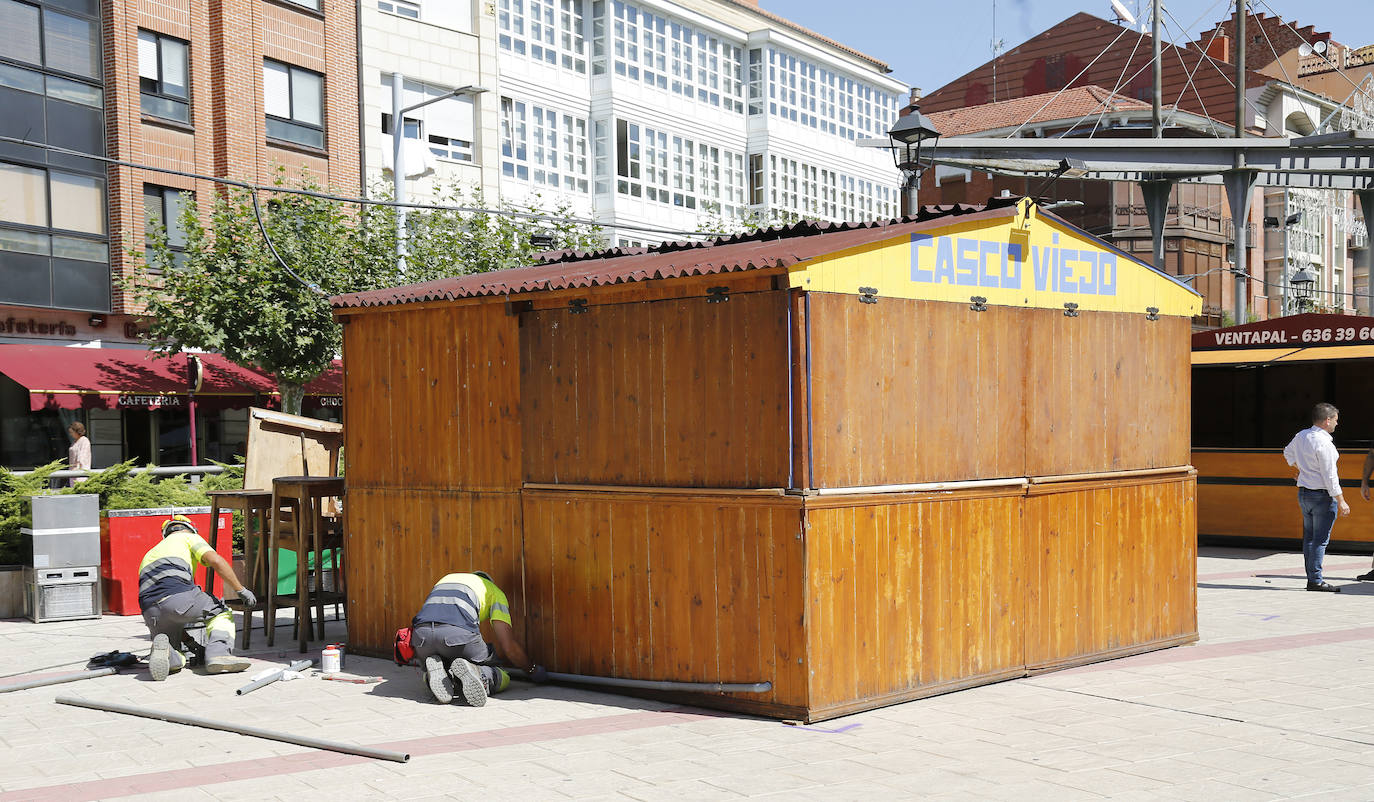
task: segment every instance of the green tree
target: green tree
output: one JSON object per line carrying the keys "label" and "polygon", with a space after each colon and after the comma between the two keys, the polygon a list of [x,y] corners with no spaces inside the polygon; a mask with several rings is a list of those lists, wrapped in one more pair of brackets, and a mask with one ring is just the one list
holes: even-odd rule
{"label": "green tree", "polygon": [[[154,350],[170,354],[193,348],[220,352],[237,364],[258,368],[275,376],[285,412],[299,413],[305,384],[320,375],[341,352],[342,332],[332,317],[329,296],[531,263],[538,247],[531,243],[531,232],[537,229],[552,235],[556,247],[589,248],[600,242],[598,228],[568,222],[565,206],[553,209],[559,219],[544,224],[504,213],[413,211],[408,216],[408,257],[405,275],[397,271],[395,212],[392,207],[351,203],[288,192],[262,192],[271,198],[255,207],[249,190],[232,189],[216,192],[205,218],[195,202],[187,203],[180,219],[187,241],[182,254],[172,249],[164,226],[153,225],[145,252],[135,252],[135,269],[124,283],[151,318],[148,337]],[[461,190],[447,190],[445,204],[464,201]],[[281,261],[277,259],[259,227],[258,215]],[[535,212],[528,206],[498,211]],[[277,185],[285,183],[285,171],[278,171]],[[319,188],[304,181],[307,190]]]}

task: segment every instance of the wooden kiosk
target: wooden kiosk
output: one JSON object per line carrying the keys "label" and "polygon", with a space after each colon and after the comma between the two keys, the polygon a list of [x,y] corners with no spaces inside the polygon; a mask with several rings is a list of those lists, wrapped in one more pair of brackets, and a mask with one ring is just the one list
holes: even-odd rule
{"label": "wooden kiosk", "polygon": [[1333,534],[1333,547],[1368,552],[1374,541],[1374,520],[1359,498],[1360,473],[1366,453],[1374,441],[1374,415],[1369,414],[1369,399],[1374,396],[1374,318],[1348,315],[1303,314],[1193,334],[1193,460],[1199,472],[1198,532],[1207,542],[1235,542],[1291,548],[1301,546],[1302,522],[1295,491],[1296,470],[1288,466],[1281,452],[1294,433],[1310,425],[1310,407],[1325,400],[1342,410],[1335,440],[1340,452],[1338,475],[1355,514],[1339,519]]}
{"label": "wooden kiosk", "polygon": [[445,571],[484,567],[510,592],[516,625],[532,655],[555,671],[659,680],[772,683],[768,693],[693,695],[694,703],[812,721],[941,692],[1196,640],[1194,479],[1189,463],[1188,321],[1201,305],[1193,291],[1022,200],[993,207],[926,209],[918,219],[884,224],[812,225],[654,251],[575,255],[543,265],[334,298],[344,330],[350,646],[389,655],[392,638]]}

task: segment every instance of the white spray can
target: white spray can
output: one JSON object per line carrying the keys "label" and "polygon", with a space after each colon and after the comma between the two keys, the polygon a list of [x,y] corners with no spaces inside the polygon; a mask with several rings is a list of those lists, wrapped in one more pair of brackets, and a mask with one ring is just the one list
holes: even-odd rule
{"label": "white spray can", "polygon": [[341,668],[341,653],[337,646],[332,644],[325,647],[322,652],[321,669],[323,673],[330,674],[339,672]]}

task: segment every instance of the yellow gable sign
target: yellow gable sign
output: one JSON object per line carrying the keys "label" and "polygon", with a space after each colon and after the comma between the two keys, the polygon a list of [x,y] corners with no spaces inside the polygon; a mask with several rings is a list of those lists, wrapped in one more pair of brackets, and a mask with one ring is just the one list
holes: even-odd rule
{"label": "yellow gable sign", "polygon": [[835,253],[797,265],[791,275],[791,286],[814,291],[854,294],[873,291],[877,296],[968,303],[978,300],[993,305],[1063,309],[1069,303],[1082,310],[1146,313],[1151,308],[1164,315],[1191,316],[1201,313],[1201,297],[1190,288],[1073,227],[1035,214],[1036,208],[1027,200],[1021,202],[1014,217],[957,223]]}

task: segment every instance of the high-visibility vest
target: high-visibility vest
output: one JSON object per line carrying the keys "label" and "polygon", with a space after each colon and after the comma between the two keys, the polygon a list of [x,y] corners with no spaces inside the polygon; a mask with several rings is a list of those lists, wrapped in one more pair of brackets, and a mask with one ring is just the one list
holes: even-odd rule
{"label": "high-visibility vest", "polygon": [[467,573],[453,573],[445,576],[435,585],[412,622],[413,626],[429,623],[454,625],[474,629],[484,622],[491,621],[511,622],[507,597],[493,582],[475,574]]}
{"label": "high-visibility vest", "polygon": [[196,533],[181,529],[170,534],[146,553],[141,562],[139,572],[139,600],[141,608],[146,609],[167,596],[194,588],[194,570],[202,565],[204,556],[212,550],[209,544]]}

